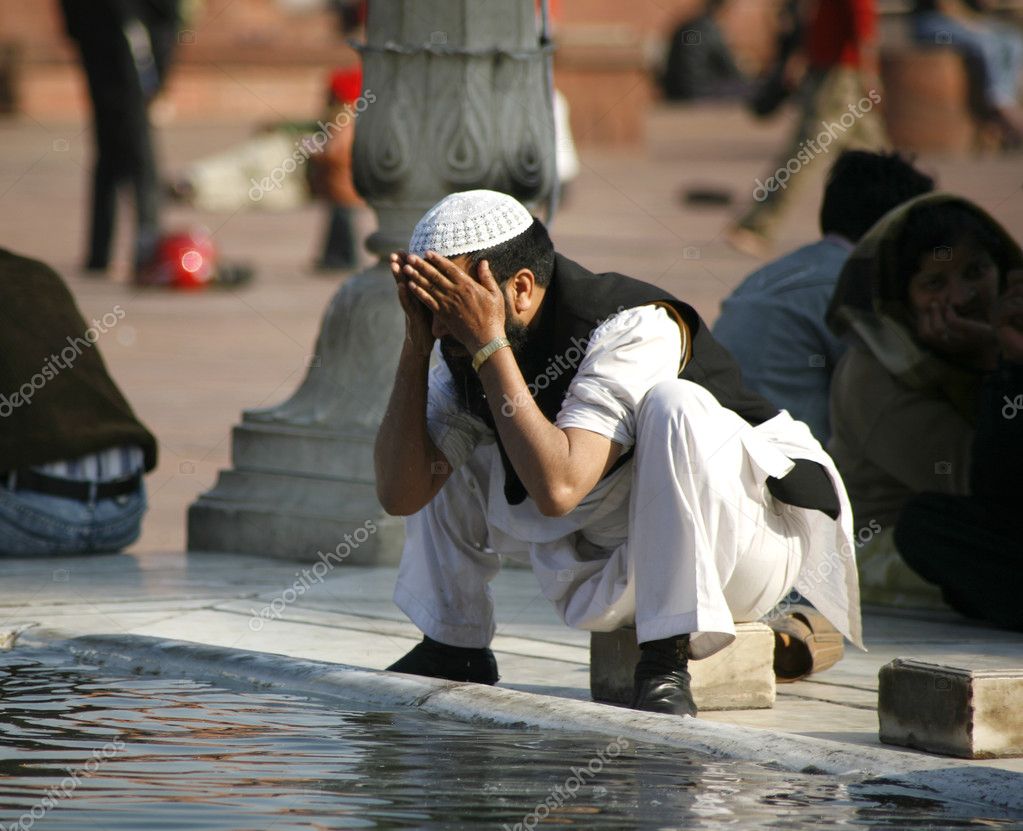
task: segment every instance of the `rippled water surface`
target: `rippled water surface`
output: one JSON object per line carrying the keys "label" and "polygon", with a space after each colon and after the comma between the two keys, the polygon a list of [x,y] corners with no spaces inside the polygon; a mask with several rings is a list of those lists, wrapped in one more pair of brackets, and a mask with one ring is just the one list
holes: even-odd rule
{"label": "rippled water surface", "polygon": [[573,827],[587,829],[674,828],[686,829],[935,828],[1022,828],[1018,823],[978,805],[949,804],[896,792],[883,786],[844,783],[831,777],[792,774],[594,735],[480,727],[416,713],[345,709],[300,697],[272,693],[235,692],[187,681],[140,677],[112,678],[93,668],[71,666],[55,655],[14,651],[0,656],[0,829],[212,829],[487,828]]}

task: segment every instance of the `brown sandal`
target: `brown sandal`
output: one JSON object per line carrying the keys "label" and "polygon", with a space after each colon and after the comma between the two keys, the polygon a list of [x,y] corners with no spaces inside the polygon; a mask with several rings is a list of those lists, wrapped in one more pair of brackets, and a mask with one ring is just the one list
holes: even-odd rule
{"label": "brown sandal", "polygon": [[811,606],[800,604],[791,607],[785,614],[768,622],[775,635],[774,671],[777,683],[789,683],[829,668],[839,661],[844,653],[843,637],[823,615]]}

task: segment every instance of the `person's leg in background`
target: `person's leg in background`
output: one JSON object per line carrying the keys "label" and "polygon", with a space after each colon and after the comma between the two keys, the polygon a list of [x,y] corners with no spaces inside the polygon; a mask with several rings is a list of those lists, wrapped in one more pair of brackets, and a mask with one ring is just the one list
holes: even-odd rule
{"label": "person's leg in background", "polygon": [[133,90],[126,121],[126,139],[129,145],[130,177],[134,194],[136,222],[134,252],[134,266],[137,271],[151,262],[155,256],[160,234],[160,219],[161,197],[157,164],[151,128],[149,122],[146,103],[140,92],[137,98]]}
{"label": "person's leg in background", "polygon": [[92,38],[80,43],[81,56],[87,79],[92,103],[94,147],[95,158],[93,170],[89,240],[86,269],[105,272],[109,265],[115,225],[118,188],[125,176],[125,162],[123,150],[124,108],[121,74],[123,67],[114,50],[109,51]]}
{"label": "person's leg in background", "polygon": [[131,175],[135,198],[136,216],[135,267],[138,272],[154,259],[161,231],[160,219],[163,197],[160,183],[158,161],[149,113],[149,105],[164,86],[177,44],[180,22],[175,1],[144,6],[141,21],[148,36],[154,71],[145,78],[140,77],[136,61],[132,62],[131,90],[128,100],[128,132],[132,149],[131,156],[133,160]]}
{"label": "person's leg in background", "polygon": [[356,233],[354,226],[354,209],[331,201],[329,208],[327,227],[322,255],[315,265],[320,270],[353,269],[357,263]]}
{"label": "person's leg in background", "polygon": [[93,107],[96,162],[94,170],[90,241],[87,269],[104,271],[109,265],[116,222],[116,206],[118,191],[122,185],[130,184],[134,201],[135,235],[133,257],[135,269],[151,261],[159,239],[160,190],[156,160],[148,113],[148,97],[125,32],[109,21],[98,23],[96,32],[80,41],[81,56],[88,80]]}
{"label": "person's leg in background", "polygon": [[978,76],[977,85],[983,89],[983,104],[989,109],[983,116],[998,125],[1004,134],[1004,141],[1011,145],[1017,143],[1023,135],[1023,112],[1019,103],[1020,74],[1023,69],[1023,39],[1016,29],[997,23],[988,23],[968,26],[941,13],[927,13],[914,16],[914,35],[918,43],[953,48],[961,53],[969,69]]}
{"label": "person's leg in background", "polygon": [[766,254],[786,210],[807,180],[807,173],[822,156],[833,156],[850,147],[877,150],[885,149],[888,142],[875,102],[869,98],[860,73],[855,69],[837,68],[826,72],[810,71],[800,92],[801,115],[790,141],[775,159],[762,182],[763,194],[759,197],[760,184],[754,192],[754,203],[730,231],[729,239],[736,248],[758,256]]}
{"label": "person's leg in background", "polygon": [[911,498],[901,512],[894,531],[894,539],[900,555],[920,576],[941,588],[947,603],[968,617],[981,618],[1008,628],[1023,631],[1023,557],[1019,553],[1023,534],[1018,511],[969,497],[926,493]]}

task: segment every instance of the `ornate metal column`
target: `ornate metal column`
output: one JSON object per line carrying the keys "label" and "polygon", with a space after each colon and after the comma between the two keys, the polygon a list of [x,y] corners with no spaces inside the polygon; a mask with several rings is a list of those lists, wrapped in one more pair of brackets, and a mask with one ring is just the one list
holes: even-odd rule
{"label": "ornate metal column", "polygon": [[354,156],[357,187],[378,215],[379,228],[366,242],[379,263],[347,280],[327,307],[308,374],[291,398],[274,408],[245,411],[233,434],[232,469],[221,471],[216,485],[188,508],[188,550],[254,553],[305,560],[347,547],[352,563],[396,562],[403,538],[403,522],[385,516],[375,497],[372,445],[389,396],[405,326],[385,256],[407,244],[413,226],[424,211],[449,192],[475,188],[502,190],[535,207],[547,200],[556,184],[549,56],[537,31],[534,0],[370,0],[364,59],[364,110],[357,120]]}

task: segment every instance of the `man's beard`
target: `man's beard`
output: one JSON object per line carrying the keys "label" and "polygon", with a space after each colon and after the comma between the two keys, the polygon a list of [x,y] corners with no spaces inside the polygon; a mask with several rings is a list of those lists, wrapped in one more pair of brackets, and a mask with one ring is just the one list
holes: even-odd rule
{"label": "man's beard", "polygon": [[[446,336],[440,339],[440,347],[442,355],[453,377],[455,389],[463,406],[478,415],[483,415],[476,408],[487,409],[486,397],[481,380],[472,367],[472,356],[467,354],[461,343],[451,336]],[[527,326],[506,316],[505,333],[517,362],[521,368],[530,343],[530,334]]]}

